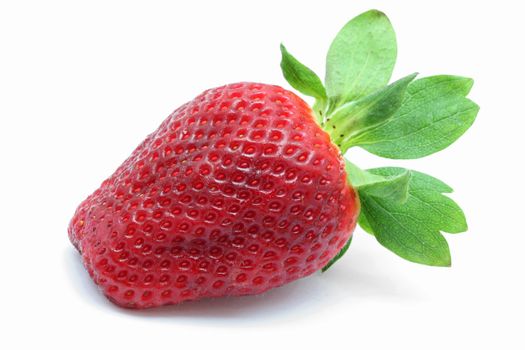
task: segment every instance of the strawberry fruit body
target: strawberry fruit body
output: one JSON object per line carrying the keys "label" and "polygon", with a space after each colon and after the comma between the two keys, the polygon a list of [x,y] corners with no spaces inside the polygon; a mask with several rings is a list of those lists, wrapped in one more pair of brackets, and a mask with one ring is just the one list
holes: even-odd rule
{"label": "strawberry fruit body", "polygon": [[451,266],[450,250],[442,232],[457,233],[467,230],[466,219],[460,207],[446,195],[453,190],[440,180],[417,171],[392,167],[363,170],[343,157],[351,147],[360,147],[377,156],[394,159],[412,159],[426,156],[446,148],[464,133],[475,120],[479,107],[466,97],[473,84],[472,79],[457,76],[439,75],[418,79],[412,74],[389,84],[397,53],[395,34],[387,17],[379,11],[371,10],[350,20],[336,36],[328,52],[325,83],[281,46],[283,75],[293,88],[315,99],[312,109],[294,93],[277,86],[258,83],[236,83],[208,90],[177,109],[135,149],[129,158],[91,195],[80,204],[69,224],[68,233],[91,277],[109,299],[120,306],[131,308],[145,308],[210,297],[258,294],[321,270],[325,271],[348,250],[357,223],[383,246],[409,261],[434,266]]}
{"label": "strawberry fruit body", "polygon": [[123,306],[140,308],[180,302],[191,299],[227,295],[257,294],[312,273],[323,267],[346,243],[356,223],[358,206],[355,192],[348,184],[340,151],[316,122],[309,106],[295,94],[277,86],[251,83],[239,83],[208,90],[170,115],[155,132],[150,135],[100,188],[80,205],[69,226],[69,238],[81,253],[85,265],[95,281],[112,301]]}

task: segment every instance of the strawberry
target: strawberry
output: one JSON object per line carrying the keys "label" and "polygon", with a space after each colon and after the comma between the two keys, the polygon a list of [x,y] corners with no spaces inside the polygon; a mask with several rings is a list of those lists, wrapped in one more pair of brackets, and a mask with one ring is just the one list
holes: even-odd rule
{"label": "strawberry", "polygon": [[[123,307],[146,308],[209,297],[257,294],[328,268],[347,251],[357,222],[387,248],[409,261],[438,266],[450,266],[448,245],[439,231],[460,232],[467,229],[462,210],[444,194],[449,186],[425,174],[400,168],[381,168],[362,170],[342,157],[350,147],[359,146],[376,155],[392,158],[418,158],[442,149],[454,141],[471,125],[478,107],[465,97],[473,83],[469,78],[438,76],[415,80],[415,73],[388,85],[395,60],[395,37],[385,14],[372,10],[352,19],[336,37],[328,53],[326,88],[315,74],[281,47],[283,74],[290,84],[304,94],[316,98],[313,108],[295,94],[278,86],[256,83],[235,83],[207,90],[175,111],[133,151],[131,155],[96,191],[79,205],[69,225],[68,233],[91,277],[111,301]],[[453,118],[445,118],[448,136],[429,133],[426,129],[416,135],[412,126],[428,125],[435,114],[439,114],[444,104],[452,106],[445,113],[454,113]]]}
{"label": "strawberry", "polygon": [[320,270],[344,246],[355,226],[358,212],[356,194],[346,181],[344,163],[339,150],[316,122],[308,105],[293,93],[276,86],[251,83],[239,83],[208,90],[170,115],[155,132],[150,135],[100,188],[80,205],[70,225],[69,238],[82,254],[83,261],[95,281],[109,298],[120,305],[140,308],[211,296],[257,294]]}

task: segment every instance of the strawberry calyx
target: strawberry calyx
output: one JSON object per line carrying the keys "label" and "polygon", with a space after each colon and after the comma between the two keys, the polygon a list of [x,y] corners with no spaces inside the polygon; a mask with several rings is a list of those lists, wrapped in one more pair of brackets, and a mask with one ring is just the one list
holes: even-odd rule
{"label": "strawberry calyx", "polygon": [[[466,97],[473,84],[472,79],[448,75],[439,75],[416,79],[416,72],[389,84],[397,56],[397,47],[395,34],[390,21],[384,13],[376,10],[370,10],[350,20],[334,38],[327,55],[325,83],[313,71],[298,60],[281,44],[281,68],[285,78],[291,86],[303,94],[315,98],[312,108],[318,123],[329,135],[344,156],[353,147],[360,147],[377,156],[393,159],[415,159],[430,155],[447,147],[459,138],[473,123],[479,110],[478,106]],[[451,259],[448,244],[441,232],[457,233],[467,231],[467,225],[463,211],[454,201],[443,194],[453,192],[448,185],[428,175],[416,171],[391,167],[363,170],[347,160],[346,166],[347,178],[350,184],[359,194],[361,209],[358,224],[367,232],[373,235],[380,244],[403,258],[413,262],[434,266],[451,266]],[[350,239],[338,255],[323,268],[324,272],[346,252],[350,244]]]}

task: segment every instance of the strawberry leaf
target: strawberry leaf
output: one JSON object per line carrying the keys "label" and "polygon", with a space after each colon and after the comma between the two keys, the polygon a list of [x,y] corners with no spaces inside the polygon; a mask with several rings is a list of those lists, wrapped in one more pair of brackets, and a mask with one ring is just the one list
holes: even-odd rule
{"label": "strawberry leaf", "polygon": [[327,103],[327,98],[325,89],[319,77],[310,69],[300,62],[293,56],[289,53],[282,43],[280,46],[282,57],[280,66],[282,70],[283,75],[289,84],[297,90],[305,95],[314,97],[316,100],[313,108],[317,121],[321,126],[324,122],[324,116]]}
{"label": "strawberry leaf", "polygon": [[416,72],[385,87],[380,89],[374,93],[355,101],[349,102],[336,109],[329,115],[324,130],[328,130],[334,143],[336,143],[344,154],[358,135],[387,121],[400,108],[403,101],[407,87],[411,81],[415,78]]}
{"label": "strawberry leaf", "polygon": [[325,272],[343,256],[347,251],[350,246],[353,236],[350,236],[350,237],[343,247],[326,265],[322,268],[322,272]]}
{"label": "strawberry leaf", "polygon": [[385,176],[372,173],[361,169],[347,160],[345,160],[346,171],[349,177],[349,180],[353,188],[361,192],[364,192],[371,196],[381,198],[401,204],[407,201],[409,184],[411,177],[411,173],[408,169],[402,172],[391,176]]}
{"label": "strawberry leaf", "polygon": [[474,83],[471,79],[461,77],[441,75],[421,79],[414,81],[408,86],[404,100],[401,106],[397,111],[386,123],[355,136],[348,143],[348,147],[359,146],[374,154],[387,158],[406,159],[411,159],[423,157],[439,151],[447,147],[459,138],[473,123],[479,110],[478,106],[473,102],[465,97]]}
{"label": "strawberry leaf", "polygon": [[[352,163],[345,159],[345,166],[348,177],[348,180],[354,189],[367,194],[375,198],[380,198],[393,203],[403,204],[408,198],[408,190],[411,177],[411,172],[407,170],[402,171],[399,173],[391,175],[386,175],[377,174],[361,169]],[[345,254],[349,247],[352,238],[350,238],[343,248],[338,253],[322,270],[324,272]],[[361,220],[367,220],[360,215],[360,225],[363,226]]]}
{"label": "strawberry leaf", "polygon": [[[434,266],[450,266],[451,260],[448,245],[441,232],[457,233],[467,231],[467,225],[463,212],[453,200],[442,194],[452,192],[451,188],[439,180],[419,172],[413,171],[408,191],[408,198],[404,204],[397,203],[386,198],[379,198],[370,193],[365,189],[358,189],[361,202],[361,212],[360,223],[364,228],[375,236],[378,242],[404,259],[414,262]],[[395,176],[403,173],[407,170],[400,168],[378,168],[369,170],[370,173],[383,176]]]}
{"label": "strawberry leaf", "polygon": [[300,62],[293,56],[289,53],[282,43],[280,47],[282,57],[280,66],[281,64],[282,73],[289,84],[297,90],[306,95],[311,96],[319,100],[326,100],[326,91],[319,77],[310,69]]}
{"label": "strawberry leaf", "polygon": [[397,53],[397,47],[395,33],[389,20],[384,13],[376,10],[370,10],[350,20],[341,30],[332,42],[327,55],[326,74],[325,81],[327,94],[334,105],[338,106],[350,101],[358,99],[367,95],[386,85],[390,79],[395,64]]}
{"label": "strawberry leaf", "polygon": [[362,211],[361,211],[358,218],[358,223],[361,228],[366,232],[372,235],[374,235],[373,231],[365,216]]}

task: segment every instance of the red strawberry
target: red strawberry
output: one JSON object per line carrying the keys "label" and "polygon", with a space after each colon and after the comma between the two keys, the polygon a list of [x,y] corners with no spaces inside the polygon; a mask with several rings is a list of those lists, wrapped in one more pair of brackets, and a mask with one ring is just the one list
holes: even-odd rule
{"label": "red strawberry", "polygon": [[450,266],[450,251],[440,231],[458,233],[468,229],[460,207],[444,194],[452,191],[445,183],[423,173],[393,167],[362,170],[341,157],[349,148],[357,146],[382,157],[407,159],[422,157],[441,150],[456,140],[474,121],[479,107],[466,97],[473,80],[456,76],[435,76],[416,80],[413,74],[388,85],[397,52],[394,32],[386,16],[379,11],[369,11],[351,20],[337,35],[327,54],[326,88],[315,73],[295,59],[281,45],[283,74],[291,86],[316,100],[313,110],[297,95],[278,86],[253,83],[239,83],[208,90],[170,115],[94,193],[81,203],[69,225],[69,238],[78,250],[89,273],[110,300],[124,307],[145,308],[207,297],[256,294],[328,268],[347,251],[357,221],[384,246],[407,260],[434,266]]}
{"label": "red strawberry", "polygon": [[170,115],[155,132],[148,137],[101,187],[80,205],[69,226],[69,238],[81,253],[84,263],[94,280],[111,300],[122,306],[140,308],[176,303],[186,300],[227,295],[257,294],[310,274],[322,268],[346,243],[356,223],[358,204],[355,193],[347,184],[343,160],[339,150],[315,121],[310,108],[295,94],[276,86],[251,83],[239,83],[208,90]]}

